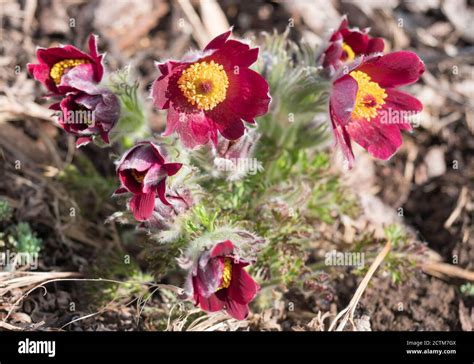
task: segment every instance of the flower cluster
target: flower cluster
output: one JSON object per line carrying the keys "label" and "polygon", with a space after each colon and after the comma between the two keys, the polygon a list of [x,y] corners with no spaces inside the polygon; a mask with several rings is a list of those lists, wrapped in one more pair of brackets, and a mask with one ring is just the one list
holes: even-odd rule
{"label": "flower cluster", "polygon": [[[301,96],[313,107],[303,111],[314,119],[299,130],[289,125],[287,135],[271,119],[280,112],[278,103],[273,113],[257,123],[256,119],[268,113],[271,100],[269,83],[261,74],[250,68],[258,59],[260,50],[238,40],[230,39],[231,30],[216,37],[200,52],[187,54],[181,59],[157,63],[159,74],[152,86],[151,97],[156,108],[167,112],[166,128],[160,139],[169,141],[166,146],[154,139],[140,141],[124,152],[117,164],[116,172],[120,185],[113,195],[128,194],[128,216],[150,231],[169,231],[179,221],[190,231],[185,240],[187,249],[179,259],[181,267],[187,270],[186,292],[195,305],[208,312],[224,310],[235,319],[244,320],[249,312],[249,304],[261,288],[245,268],[255,260],[257,242],[263,241],[251,233],[215,225],[220,209],[209,217],[197,200],[196,191],[192,186],[198,185],[199,178],[193,179],[194,161],[208,158],[208,169],[233,171],[227,175],[227,181],[234,181],[264,170],[254,153],[277,162],[265,173],[278,176],[275,170],[285,166],[272,155],[290,149],[295,140],[306,138],[303,144],[314,143],[311,131],[316,112],[308,92],[329,94],[329,101],[324,100],[336,142],[340,146],[350,168],[354,164],[353,140],[376,158],[385,160],[391,157],[402,144],[401,130],[411,130],[410,117],[422,110],[421,102],[398,88],[416,82],[424,71],[424,64],[414,52],[402,51],[384,54],[384,39],[370,37],[368,30],[351,29],[345,17],[339,27],[330,37],[321,55],[312,57],[315,67],[307,67],[304,71],[318,72],[318,89],[307,90],[303,79],[294,95],[277,94],[276,99],[288,97],[288,105]],[[98,54],[95,35],[89,37],[89,54],[70,45],[37,50],[38,64],[29,64],[28,71],[50,91],[48,96],[60,99],[50,107],[60,112],[59,123],[64,130],[79,137],[76,145],[84,145],[98,135],[108,144],[109,134],[121,115],[119,98],[109,89],[101,85],[104,73],[102,54]],[[259,149],[262,140],[270,136],[274,137],[266,148]],[[291,74],[291,83],[306,73],[299,70]],[[70,117],[84,114],[85,118],[80,123],[71,122]],[[180,219],[187,214],[197,216],[199,221]],[[223,173],[209,173],[208,177],[221,178]],[[216,192],[207,185],[209,196]],[[293,61],[288,56],[288,65]]]}
{"label": "flower cluster", "polygon": [[97,37],[91,34],[88,41],[89,53],[84,52],[71,45],[45,49],[40,47],[36,53],[39,64],[28,64],[28,69],[31,75],[49,90],[49,96],[60,100],[51,105],[51,109],[59,112],[58,123],[65,131],[78,137],[77,142],[77,147],[89,143],[94,136],[100,136],[105,143],[109,143],[109,133],[118,121],[120,114],[120,102],[116,95],[106,88],[100,85],[104,74],[103,55],[98,53],[97,46]]}

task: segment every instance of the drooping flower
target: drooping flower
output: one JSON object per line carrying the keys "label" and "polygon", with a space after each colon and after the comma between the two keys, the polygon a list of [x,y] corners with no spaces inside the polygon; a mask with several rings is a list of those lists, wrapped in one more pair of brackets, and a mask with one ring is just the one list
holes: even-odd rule
{"label": "drooping flower", "polygon": [[228,31],[215,38],[205,48],[203,52],[197,55],[188,55],[181,61],[169,61],[157,65],[162,75],[153,84],[151,95],[155,106],[159,109],[168,109],[166,130],[164,136],[177,132],[186,147],[193,148],[197,146],[206,144],[210,139],[216,146],[218,142],[218,133],[228,140],[235,140],[242,136],[245,131],[244,122],[255,124],[255,117],[264,115],[268,110],[270,100],[268,84],[262,76],[249,68],[257,59],[259,52],[258,48],[251,48],[245,43],[235,40],[229,40],[232,31]]}
{"label": "drooping flower", "polygon": [[109,143],[109,133],[116,124],[120,116],[120,103],[116,95],[106,88],[101,87],[94,83],[92,79],[88,79],[91,75],[86,68],[78,67],[64,75],[62,84],[75,90],[74,92],[69,92],[58,102],[50,106],[51,109],[61,111],[58,119],[59,125],[67,132],[79,137],[76,143],[78,147],[89,143],[94,135],[100,135],[105,143]]}
{"label": "drooping flower", "polygon": [[390,158],[402,144],[401,130],[413,130],[407,118],[423,110],[423,105],[419,100],[412,96],[397,89],[397,87],[414,83],[419,79],[424,70],[424,64],[415,53],[406,51],[389,53],[385,55],[363,56],[351,65],[347,74],[341,72],[335,79],[332,88],[329,105],[330,115],[336,142],[340,145],[350,168],[353,163],[354,157],[351,145],[351,140],[355,141],[376,158],[386,160]]}
{"label": "drooping flower", "polygon": [[384,51],[384,40],[381,38],[374,38],[369,36],[368,33],[369,29],[361,30],[357,28],[348,28],[348,18],[344,17],[338,29],[330,37],[328,46],[321,57],[321,62],[324,68],[328,70],[330,75],[347,63],[353,61],[356,57]]}
{"label": "drooping flower", "polygon": [[117,174],[121,182],[121,185],[114,194],[119,194],[129,192],[133,194],[129,206],[135,218],[139,221],[146,221],[152,216],[155,205],[155,195],[159,198],[163,204],[170,205],[165,196],[166,190],[166,177],[175,175],[183,165],[180,163],[166,163],[165,158],[166,152],[159,146],[149,141],[144,141],[137,144],[126,152],[118,163],[117,168]]}
{"label": "drooping flower", "polygon": [[195,305],[208,312],[215,312],[225,309],[229,315],[239,320],[245,319],[249,312],[248,304],[253,300],[260,287],[244,269],[249,263],[238,258],[234,253],[234,244],[228,240],[216,244],[209,250],[204,251],[198,258],[191,269],[188,278],[188,285]]}
{"label": "drooping flower", "polygon": [[91,79],[98,84],[102,79],[104,71],[102,61],[103,55],[98,53],[97,46],[97,36],[91,34],[88,41],[89,53],[84,52],[71,45],[67,45],[59,47],[43,48],[39,48],[36,53],[39,64],[28,64],[28,71],[34,78],[43,84],[50,90],[53,95],[62,95],[67,92],[71,91],[71,87],[63,84],[63,79],[66,74],[73,69],[78,68],[83,68],[82,74],[86,75],[87,79]]}

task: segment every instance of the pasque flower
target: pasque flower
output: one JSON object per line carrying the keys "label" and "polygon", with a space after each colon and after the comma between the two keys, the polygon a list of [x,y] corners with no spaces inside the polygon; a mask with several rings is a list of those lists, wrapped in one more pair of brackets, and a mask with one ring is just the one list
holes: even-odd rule
{"label": "pasque flower", "polygon": [[348,28],[348,18],[344,17],[339,27],[331,36],[329,40],[329,44],[322,56],[321,61],[324,68],[328,69],[331,74],[346,63],[353,61],[358,56],[363,55],[367,55],[378,52],[383,52],[384,48],[384,40],[381,38],[373,38],[368,35],[368,29],[360,30],[357,28]]}
{"label": "pasque flower", "polygon": [[59,125],[67,132],[79,136],[76,143],[78,147],[89,143],[94,135],[100,135],[105,143],[109,143],[109,133],[116,124],[120,116],[120,103],[117,96],[106,88],[98,86],[90,79],[91,75],[87,68],[77,67],[63,76],[62,85],[75,90],[73,92],[69,92],[58,102],[50,106],[51,109],[60,111],[58,119]]}
{"label": "pasque flower", "polygon": [[97,36],[91,34],[89,38],[89,53],[84,52],[71,45],[67,45],[59,47],[52,47],[47,49],[41,48],[37,50],[37,58],[40,64],[28,64],[28,69],[35,79],[39,81],[49,89],[50,96],[61,97],[60,101],[50,106],[51,109],[59,111],[58,123],[65,131],[79,137],[76,143],[78,147],[89,143],[93,136],[100,135],[104,142],[109,143],[109,133],[116,124],[120,116],[120,103],[116,95],[106,88],[97,85],[102,79],[104,71],[102,63],[103,55],[99,54],[97,48]]}
{"label": "pasque flower", "polygon": [[146,221],[152,216],[155,205],[155,196],[157,196],[163,204],[170,205],[165,196],[166,190],[166,177],[175,175],[183,165],[180,163],[166,163],[165,158],[166,153],[160,146],[148,141],[144,141],[137,144],[125,153],[117,165],[117,174],[121,182],[121,185],[114,194],[119,194],[129,192],[133,194],[129,206],[135,218],[139,221]]}
{"label": "pasque flower", "polygon": [[177,132],[186,147],[192,148],[207,143],[210,139],[216,146],[218,142],[218,133],[228,140],[236,140],[244,134],[245,130],[244,122],[255,123],[255,117],[267,114],[270,100],[268,84],[262,76],[249,68],[257,59],[259,52],[258,48],[251,48],[245,43],[235,40],[229,40],[232,31],[228,31],[213,39],[205,48],[203,52],[196,55],[188,55],[181,61],[175,61],[171,60],[157,65],[161,73],[153,85],[151,94],[155,106],[159,109],[168,109],[166,130],[164,136]]}
{"label": "pasque flower", "polygon": [[228,240],[216,244],[209,250],[203,252],[192,267],[188,279],[188,283],[195,305],[199,305],[205,311],[213,312],[225,309],[229,315],[239,320],[244,320],[247,316],[249,311],[248,304],[252,301],[260,287],[244,269],[249,264],[234,255],[234,244]]}
{"label": "pasque flower", "polygon": [[392,156],[402,144],[401,130],[411,130],[412,128],[407,118],[421,111],[423,107],[422,103],[414,97],[396,88],[416,82],[424,71],[424,64],[414,52],[401,51],[382,55],[363,56],[351,64],[347,74],[342,72],[336,77],[332,87],[329,106],[331,119],[336,142],[340,145],[351,168],[354,158],[351,146],[351,139],[359,144],[373,156],[382,160],[386,160]]}
{"label": "pasque flower", "polygon": [[59,47],[43,48],[39,48],[36,53],[39,64],[28,64],[28,71],[34,78],[42,83],[50,90],[52,94],[64,94],[71,90],[70,85],[63,85],[63,76],[67,74],[70,70],[77,68],[82,68],[84,72],[81,73],[85,75],[90,79],[97,83],[101,81],[103,76],[104,70],[102,63],[103,55],[98,53],[97,46],[97,36],[91,34],[88,41],[89,53],[84,52],[71,45],[67,45]]}

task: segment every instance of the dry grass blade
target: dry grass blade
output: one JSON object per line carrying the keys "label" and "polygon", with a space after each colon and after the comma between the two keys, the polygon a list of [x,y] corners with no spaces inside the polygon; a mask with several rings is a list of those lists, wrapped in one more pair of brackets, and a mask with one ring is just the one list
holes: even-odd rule
{"label": "dry grass blade", "polygon": [[432,275],[439,278],[443,278],[444,276],[448,276],[452,277],[459,278],[471,281],[474,281],[474,272],[469,271],[455,266],[451,264],[440,262],[427,262],[421,264],[421,267],[425,273]]}
{"label": "dry grass blade", "polygon": [[51,281],[60,279],[64,278],[79,277],[82,275],[77,272],[0,272],[0,297],[1,297],[11,290],[18,288],[30,287],[39,283],[44,284]]}
{"label": "dry grass blade", "polygon": [[178,0],[179,5],[183,11],[187,19],[190,23],[193,28],[193,36],[196,40],[201,48],[205,47],[209,40],[208,34],[198,15],[189,0]]}
{"label": "dry grass blade", "polygon": [[459,197],[455,208],[450,215],[443,226],[447,229],[450,228],[460,215],[463,209],[466,205],[468,201],[468,188],[464,185],[459,195]]}
{"label": "dry grass blade", "polygon": [[331,324],[328,331],[332,331],[339,320],[341,320],[339,324],[336,329],[336,331],[343,331],[349,319],[355,329],[356,326],[353,321],[354,313],[358,303],[370,280],[377,269],[383,261],[391,248],[391,241],[389,240],[384,247],[377,256],[356,291],[348,306],[338,314]]}
{"label": "dry grass blade", "polygon": [[188,331],[235,331],[240,328],[247,326],[249,324],[245,321],[238,321],[229,317],[227,314],[220,312],[218,313],[212,314],[198,318],[185,330]]}
{"label": "dry grass blade", "polygon": [[10,331],[23,331],[23,329],[21,328],[10,324],[2,321],[0,321],[0,329],[2,329]]}
{"label": "dry grass blade", "polygon": [[227,31],[230,27],[229,23],[225,15],[217,1],[213,0],[209,0],[200,2],[200,6],[202,21],[208,32],[208,33],[212,38]]}

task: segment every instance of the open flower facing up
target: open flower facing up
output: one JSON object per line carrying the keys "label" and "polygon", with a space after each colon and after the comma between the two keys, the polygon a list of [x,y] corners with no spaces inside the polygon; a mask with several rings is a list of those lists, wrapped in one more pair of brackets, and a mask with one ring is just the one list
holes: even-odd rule
{"label": "open flower facing up", "polygon": [[102,63],[103,55],[98,53],[96,36],[91,34],[88,41],[89,49],[89,53],[84,52],[71,45],[67,45],[59,47],[43,48],[39,48],[36,53],[39,64],[28,64],[28,72],[37,80],[46,86],[50,90],[53,95],[62,95],[71,90],[70,86],[63,84],[63,76],[67,74],[70,70],[77,68],[83,68],[84,74],[90,79],[97,83],[101,81],[103,76],[104,70]]}
{"label": "open flower facing up", "polygon": [[270,100],[268,84],[262,76],[249,68],[257,59],[259,53],[258,48],[251,48],[245,43],[235,40],[229,40],[231,30],[217,37],[208,44],[202,53],[185,57],[182,61],[168,61],[158,65],[161,74],[153,85],[151,94],[155,106],[159,109],[168,109],[167,120],[167,125],[164,136],[177,132],[186,147],[192,148],[197,146],[206,144],[210,140],[217,146],[218,133],[228,140],[236,140],[244,134],[245,130],[244,122],[255,123],[255,117],[267,114]]}
{"label": "open flower facing up", "polygon": [[336,142],[340,146],[351,168],[354,158],[350,140],[353,140],[369,152],[372,156],[384,160],[389,159],[398,149],[402,143],[401,130],[411,130],[412,128],[407,118],[421,111],[423,107],[422,103],[414,97],[396,88],[416,82],[424,71],[424,64],[415,53],[406,51],[390,53],[385,55],[363,56],[351,65],[348,74],[340,74],[333,83],[330,99],[329,110]]}
{"label": "open flower facing up", "polygon": [[133,195],[129,205],[130,209],[138,221],[146,221],[152,216],[155,205],[155,195],[159,198],[163,204],[170,205],[165,196],[166,190],[166,177],[172,176],[178,172],[182,165],[181,163],[167,163],[165,160],[165,153],[162,148],[149,141],[145,141],[137,144],[125,153],[118,163],[117,170],[117,174],[121,182],[121,187],[118,188],[115,194],[131,192]]}
{"label": "open flower facing up", "polygon": [[117,96],[104,87],[100,87],[87,78],[91,76],[86,68],[77,67],[63,76],[63,85],[75,90],[74,92],[70,92],[61,99],[61,101],[50,106],[51,109],[60,111],[58,119],[59,125],[67,132],[79,136],[76,144],[78,147],[89,143],[94,135],[100,135],[105,143],[109,143],[109,133],[116,124],[120,116],[120,103]]}
{"label": "open flower facing up", "polygon": [[203,252],[192,267],[189,275],[187,284],[194,301],[194,305],[199,305],[204,310],[210,312],[219,311],[225,309],[229,315],[239,320],[243,320],[247,317],[249,310],[248,305],[254,298],[260,287],[243,268],[249,264],[238,259],[234,254],[234,246],[232,242],[228,240],[217,244],[209,250]]}
{"label": "open flower facing up", "polygon": [[348,28],[348,18],[344,17],[338,29],[334,32],[329,40],[329,45],[322,55],[321,61],[324,68],[329,70],[329,73],[333,73],[347,63],[352,61],[358,56],[363,55],[367,55],[378,52],[383,52],[384,48],[384,40],[381,38],[371,38],[368,34],[368,29],[362,30],[355,28]]}

